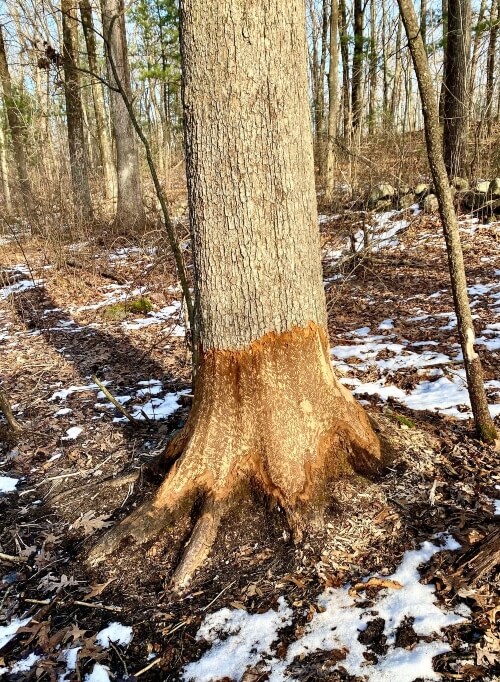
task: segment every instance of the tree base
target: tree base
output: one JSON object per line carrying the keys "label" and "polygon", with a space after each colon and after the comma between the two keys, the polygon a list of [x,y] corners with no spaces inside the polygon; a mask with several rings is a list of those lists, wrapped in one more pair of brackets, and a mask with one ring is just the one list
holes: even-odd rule
{"label": "tree base", "polygon": [[97,564],[129,537],[140,543],[150,539],[175,520],[177,514],[201,497],[203,501],[200,514],[172,580],[172,586],[178,589],[186,586],[195,571],[207,557],[215,539],[222,516],[238,498],[244,485],[251,481],[282,506],[295,541],[299,543],[306,527],[321,525],[323,511],[328,502],[326,491],[329,482],[354,472],[373,476],[379,469],[381,462],[380,444],[363,409],[333,375],[330,362],[326,332],[315,324],[304,328],[296,328],[279,335],[271,333],[242,351],[211,351],[203,353],[197,380],[194,404],[188,421],[183,431],[169,446],[166,459],[175,460],[168,475],[152,501],[142,506],[104,537],[90,554],[91,564]]}

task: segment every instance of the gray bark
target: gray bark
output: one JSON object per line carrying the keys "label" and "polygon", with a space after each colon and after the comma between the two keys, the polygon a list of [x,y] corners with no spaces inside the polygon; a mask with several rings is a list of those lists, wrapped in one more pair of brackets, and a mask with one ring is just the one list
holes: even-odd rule
{"label": "gray bark", "polygon": [[76,59],[77,51],[77,22],[75,9],[71,0],[61,0],[63,43],[63,57],[64,85],[70,165],[73,195],[77,211],[84,220],[91,220],[93,216],[92,202],[90,192],[88,173],[88,151],[84,131],[84,119],[80,88],[80,82]]}
{"label": "gray bark", "polygon": [[313,153],[307,79],[307,63],[304,4],[301,0],[258,0],[250,4],[224,0],[185,0],[181,3],[182,47],[188,185],[200,319],[200,340],[203,349],[243,349],[270,332],[280,333],[312,323],[326,325],[326,310],[322,280],[314,182]]}
{"label": "gray bark", "polygon": [[[120,93],[115,91],[110,91],[111,115],[114,132],[116,152],[117,186],[117,206],[115,220],[116,228],[125,232],[140,231],[145,227],[146,219],[142,196],[138,155],[134,131],[127,108]],[[108,58],[112,59],[115,66],[115,71],[128,100],[132,101],[128,60],[128,51],[126,38],[123,0],[101,0],[103,26]],[[112,69],[109,69],[111,84],[116,84]]]}

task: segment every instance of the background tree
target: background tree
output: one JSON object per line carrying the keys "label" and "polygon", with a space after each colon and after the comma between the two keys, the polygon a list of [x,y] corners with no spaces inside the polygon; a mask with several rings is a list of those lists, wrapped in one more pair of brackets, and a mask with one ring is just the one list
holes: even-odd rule
{"label": "background tree", "polygon": [[19,184],[20,191],[25,210],[30,215],[33,209],[33,198],[31,184],[28,174],[25,144],[25,127],[15,97],[7,57],[4,39],[4,29],[0,24],[0,79],[2,84],[4,99],[4,104],[11,137]]}
{"label": "background tree", "polygon": [[[114,224],[118,230],[126,232],[140,231],[145,227],[146,217],[143,202],[137,149],[134,130],[126,106],[120,93],[113,89],[110,94],[111,112],[116,150],[117,190],[117,203]],[[101,0],[103,28],[108,60],[112,59],[116,69],[117,75],[129,101],[132,101],[124,11],[123,0]],[[112,69],[108,67],[109,78],[112,85],[116,83],[112,73]]]}
{"label": "background tree", "polygon": [[73,0],[61,0],[63,43],[64,86],[66,106],[67,128],[70,162],[73,193],[77,209],[84,220],[91,220],[93,216],[92,201],[90,191],[88,171],[89,164],[87,144],[84,132],[84,118],[81,97],[79,72],[76,59],[78,39],[78,24]]}
{"label": "background tree", "polygon": [[325,299],[322,282],[314,181],[313,154],[307,87],[305,18],[302,0],[258,0],[249,7],[227,0],[185,0],[181,14],[188,187],[193,234],[196,285],[200,318],[201,353],[192,412],[182,434],[171,447],[167,457],[183,451],[153,501],[134,513],[96,547],[90,559],[97,562],[130,534],[141,543],[169,522],[185,500],[205,499],[203,508],[173,580],[175,585],[183,587],[211,549],[222,515],[253,480],[282,505],[297,542],[308,524],[320,523],[326,482],[355,470],[375,471],[380,460],[380,447],[363,410],[333,375],[328,348]]}
{"label": "background tree", "polygon": [[444,160],[449,178],[456,176],[464,177],[468,176],[467,163],[468,131],[468,114],[470,103],[468,92],[470,52],[471,18],[470,0],[448,0],[448,16],[444,84],[445,88],[443,146]]}
{"label": "background tree", "polygon": [[331,203],[334,194],[335,184],[335,150],[338,122],[338,105],[339,101],[338,84],[339,55],[338,44],[338,33],[339,13],[338,0],[331,0],[330,7],[329,42],[328,104],[327,147],[326,153],[325,176],[325,199],[327,203]]}
{"label": "background tree", "polygon": [[[95,76],[91,76],[91,82],[96,130],[103,176],[106,199],[112,201],[116,198],[116,175],[110,138],[108,132],[104,99],[103,85]],[[100,70],[98,62],[98,55],[96,41],[96,36],[90,0],[79,0],[80,13],[87,51],[89,69],[92,74],[99,74]]]}
{"label": "background tree", "polygon": [[484,386],[481,362],[474,346],[475,336],[468,296],[464,264],[457,219],[442,150],[442,137],[439,124],[439,114],[436,102],[436,98],[425,49],[419,30],[418,20],[411,0],[398,0],[418,81],[423,109],[428,158],[439,204],[439,209],[446,243],[451,283],[458,328],[468,386],[470,400],[478,436],[489,443],[496,439],[496,430],[489,412]]}

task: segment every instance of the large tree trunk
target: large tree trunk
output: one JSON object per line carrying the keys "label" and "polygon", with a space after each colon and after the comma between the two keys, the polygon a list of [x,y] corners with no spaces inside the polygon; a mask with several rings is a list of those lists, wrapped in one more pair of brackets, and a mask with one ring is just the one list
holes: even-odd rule
{"label": "large tree trunk", "polygon": [[369,67],[369,107],[368,118],[369,134],[373,135],[376,121],[375,118],[377,82],[377,43],[376,20],[376,0],[370,0],[370,44]]}
{"label": "large tree trunk", "polygon": [[[114,165],[111,143],[107,128],[103,89],[101,82],[95,77],[91,77],[93,102],[96,125],[96,130],[104,182],[105,198],[110,201],[114,201],[116,194],[116,173]],[[95,31],[90,0],[79,0],[80,12],[87,50],[89,69],[92,73],[98,75],[100,71],[98,64]]]}
{"label": "large tree trunk", "polygon": [[33,211],[33,200],[31,184],[28,175],[26,157],[24,133],[25,127],[13,94],[12,83],[8,65],[2,27],[0,24],[0,78],[2,85],[4,97],[4,101],[12,142],[20,190],[25,210],[28,215]]}
{"label": "large tree trunk", "polygon": [[222,513],[251,479],[282,505],[295,538],[299,540],[306,524],[320,520],[326,482],[356,470],[373,473],[380,461],[380,446],[364,411],[333,375],[329,355],[314,184],[313,153],[308,95],[304,5],[301,0],[257,0],[250,5],[232,0],[185,0],[181,4],[181,26],[187,171],[200,327],[200,363],[192,412],[177,446],[184,450],[146,511],[135,512],[92,553],[95,562],[130,534],[141,540],[151,535],[184,500],[204,496],[205,505],[174,578],[174,585],[183,586],[211,548]]}
{"label": "large tree trunk", "polygon": [[75,201],[77,212],[83,220],[88,221],[92,219],[93,213],[88,174],[88,151],[84,133],[84,121],[80,87],[80,82],[76,59],[78,42],[76,11],[72,0],[61,0],[63,48],[64,87],[66,107],[67,129],[73,196]]}
{"label": "large tree trunk", "polygon": [[327,203],[331,203],[333,199],[335,183],[335,150],[338,121],[338,69],[339,63],[338,40],[338,31],[339,11],[338,0],[331,0],[330,7],[330,30],[329,53],[329,65],[328,84],[329,102],[327,136],[327,148],[325,170],[325,199]]}
{"label": "large tree trunk", "polygon": [[[117,187],[118,193],[115,226],[118,230],[126,232],[140,231],[145,227],[146,219],[142,196],[138,155],[134,131],[126,106],[120,93],[113,90],[110,94],[111,112],[116,148]],[[123,0],[101,0],[103,26],[108,60],[113,60],[116,72],[128,101],[132,102],[125,24]],[[113,69],[109,69],[111,83],[115,83]]]}
{"label": "large tree trunk", "polygon": [[398,0],[407,36],[420,91],[424,121],[428,157],[438,202],[446,244],[451,284],[457,318],[457,324],[462,351],[471,405],[478,436],[488,442],[493,442],[496,438],[496,431],[489,411],[485,392],[481,362],[475,348],[475,336],[468,296],[464,264],[457,219],[442,150],[442,137],[439,122],[439,112],[436,100],[436,95],[430,71],[426,51],[419,30],[418,21],[412,0]]}
{"label": "large tree trunk", "polygon": [[444,78],[446,94],[444,105],[443,149],[445,165],[450,179],[456,176],[467,177],[468,113],[470,102],[467,90],[470,49],[471,13],[470,0],[448,0],[448,28]]}

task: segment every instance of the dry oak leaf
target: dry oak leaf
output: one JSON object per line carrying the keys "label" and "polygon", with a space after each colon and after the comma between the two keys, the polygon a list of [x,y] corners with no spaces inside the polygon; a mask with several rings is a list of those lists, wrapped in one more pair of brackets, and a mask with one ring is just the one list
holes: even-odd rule
{"label": "dry oak leaf", "polygon": [[95,511],[88,511],[80,516],[69,528],[76,529],[82,528],[85,536],[89,535],[100,529],[109,527],[113,522],[107,521],[108,515],[95,516]]}
{"label": "dry oak leaf", "polygon": [[87,601],[94,597],[100,596],[108,586],[111,583],[118,578],[114,577],[103,583],[90,586],[91,590],[83,597],[83,601]]}
{"label": "dry oak leaf", "polygon": [[363,582],[357,583],[349,589],[349,594],[351,597],[356,596],[357,593],[364,590],[368,587],[375,587],[380,589],[387,588],[396,589],[400,589],[403,587],[399,582],[387,579],[372,577],[367,582]]}
{"label": "dry oak leaf", "polygon": [[73,642],[80,640],[87,631],[86,629],[81,629],[77,623],[73,623],[66,633],[64,637],[64,642],[68,641],[71,637],[73,640]]}

